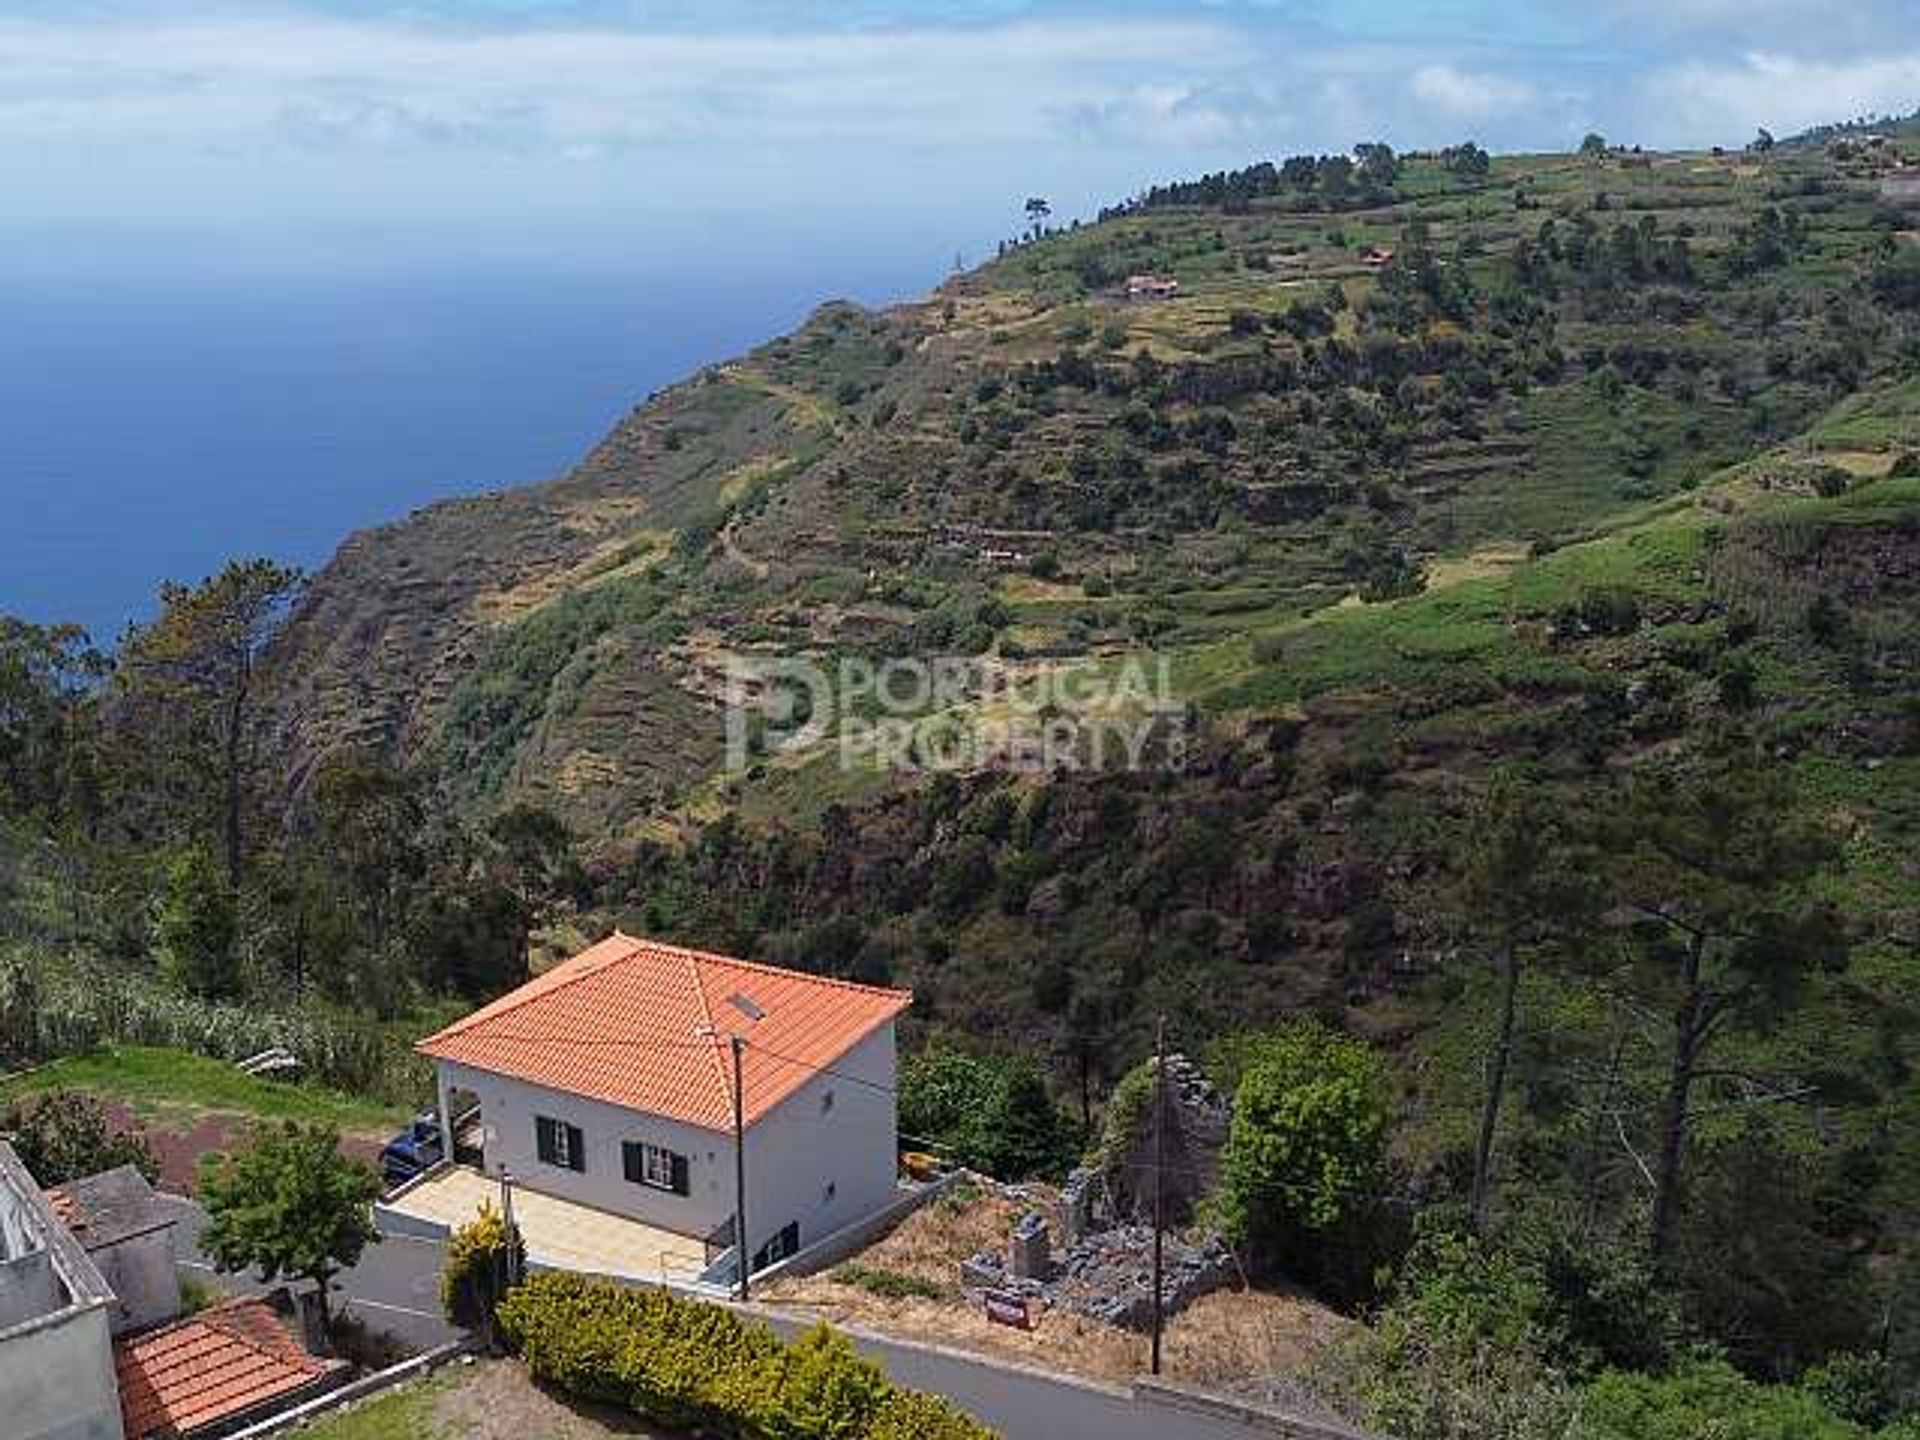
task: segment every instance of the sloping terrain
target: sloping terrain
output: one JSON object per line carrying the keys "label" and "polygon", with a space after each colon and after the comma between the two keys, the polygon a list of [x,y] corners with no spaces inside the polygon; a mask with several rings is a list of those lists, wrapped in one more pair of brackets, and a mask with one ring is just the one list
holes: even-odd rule
{"label": "sloping terrain", "polygon": [[[560,482],[437,506],[349,541],[313,585],[280,653],[279,729],[296,783],[316,754],[343,744],[440,764],[474,804],[530,796],[564,812],[595,840],[643,833],[650,818],[694,805],[721,753],[721,657],[730,650],[887,655],[978,652],[1056,661],[1134,648],[1203,652],[1357,595],[1378,600],[1488,570],[1680,494],[1794,436],[1890,361],[1900,334],[1866,281],[1899,238],[1872,174],[1809,148],[1767,158],[1633,155],[1499,159],[1485,177],[1410,157],[1386,202],[1337,208],[1307,193],[1225,207],[1147,206],[1021,246],[925,300],[874,314],[830,304],[796,333],[651,398]],[[1144,272],[1180,282],[1172,299],[1129,300],[1126,277]],[[1890,462],[1890,433],[1855,457],[1864,474]],[[1775,487],[1817,485],[1787,465]]]}
{"label": "sloping terrain", "polygon": [[[357,744],[436,769],[471,807],[529,798],[564,814],[597,857],[596,903],[631,927],[916,987],[916,1019],[1051,1052],[1064,1088],[1108,1081],[1142,1049],[1156,1011],[1205,1032],[1320,1007],[1380,1036],[1415,1036],[1457,993],[1422,889],[1443,874],[1435,840],[1494,769],[1521,764],[1580,803],[1627,768],[1737,731],[1757,741],[1854,831],[1848,895],[1870,937],[1869,993],[1905,1026],[1899,946],[1917,911],[1914,575],[1920,562],[1919,244],[1887,185],[1899,153],[1807,145],[1749,154],[1406,158],[1390,190],[1337,197],[1252,172],[1022,244],[923,300],[876,313],[834,303],[792,334],[648,400],[563,481],[438,507],[350,541],[315,582],[278,655],[277,720],[295,775],[328,747]],[[726,655],[925,656],[990,652],[1020,673],[1165,656],[1192,747],[1179,771],[954,776],[840,766],[831,731],[721,774]],[[992,718],[973,696],[926,719],[963,730]],[[1178,281],[1171,297],[1128,298],[1133,275]]]}

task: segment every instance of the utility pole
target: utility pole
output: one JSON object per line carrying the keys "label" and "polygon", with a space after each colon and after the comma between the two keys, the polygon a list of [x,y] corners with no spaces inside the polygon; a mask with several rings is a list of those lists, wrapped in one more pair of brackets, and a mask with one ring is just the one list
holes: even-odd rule
{"label": "utility pole", "polygon": [[514,1273],[515,1248],[512,1242],[515,1229],[515,1224],[512,1200],[512,1183],[509,1169],[503,1164],[500,1173],[501,1214],[508,1241],[505,1257],[506,1280],[509,1287],[516,1283],[517,1278]]}
{"label": "utility pole", "polygon": [[736,1203],[735,1226],[735,1245],[739,1282],[738,1291],[739,1299],[743,1304],[750,1299],[750,1257],[747,1222],[746,1182],[743,1105],[743,1054],[746,1041],[735,1034],[731,1039],[733,1075],[733,1111]]}
{"label": "utility pole", "polygon": [[1161,1373],[1163,1310],[1164,1138],[1166,1119],[1164,1099],[1165,1083],[1165,1021],[1163,1015],[1157,1020],[1155,1069],[1153,1099],[1153,1212],[1152,1291],[1150,1373],[1156,1376]]}
{"label": "utility pole", "polygon": [[505,1244],[500,1261],[500,1275],[497,1289],[486,1307],[485,1328],[490,1349],[497,1353],[503,1350],[497,1314],[499,1304],[517,1284],[516,1263],[518,1255],[517,1233],[512,1205],[512,1184],[509,1168],[503,1164],[500,1170],[500,1195]]}

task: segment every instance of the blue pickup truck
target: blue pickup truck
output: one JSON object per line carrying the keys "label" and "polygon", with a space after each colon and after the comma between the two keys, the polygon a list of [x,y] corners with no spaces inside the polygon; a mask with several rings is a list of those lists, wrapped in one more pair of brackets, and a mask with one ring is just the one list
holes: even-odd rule
{"label": "blue pickup truck", "polygon": [[408,1127],[395,1135],[380,1152],[380,1167],[382,1176],[389,1189],[396,1188],[437,1164],[445,1157],[445,1145],[437,1115],[431,1112],[423,1112],[415,1117]]}

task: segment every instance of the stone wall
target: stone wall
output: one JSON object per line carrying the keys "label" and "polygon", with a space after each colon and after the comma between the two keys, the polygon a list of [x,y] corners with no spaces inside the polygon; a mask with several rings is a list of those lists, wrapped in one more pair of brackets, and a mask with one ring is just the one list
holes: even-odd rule
{"label": "stone wall", "polygon": [[[1213,1188],[1231,1124],[1231,1101],[1217,1090],[1196,1064],[1178,1053],[1167,1057],[1164,1105],[1167,1125],[1162,1165],[1166,1225],[1183,1226],[1191,1222],[1197,1202]],[[1153,1213],[1154,1151],[1157,1107],[1150,1101],[1142,1106],[1130,1137],[1108,1137],[1096,1187],[1090,1185],[1092,1206],[1091,1222],[1097,1228],[1103,1221],[1151,1223]]]}

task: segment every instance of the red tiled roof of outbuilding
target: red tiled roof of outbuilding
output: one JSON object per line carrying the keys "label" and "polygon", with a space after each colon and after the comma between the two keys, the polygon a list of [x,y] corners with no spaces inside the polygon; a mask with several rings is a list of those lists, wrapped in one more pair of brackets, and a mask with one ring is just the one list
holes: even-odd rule
{"label": "red tiled roof of outbuilding", "polygon": [[317,1384],[343,1368],[340,1363],[309,1356],[266,1301],[256,1296],[226,1300],[173,1324],[116,1342],[113,1354],[127,1440],[183,1436]]}

